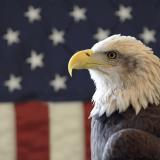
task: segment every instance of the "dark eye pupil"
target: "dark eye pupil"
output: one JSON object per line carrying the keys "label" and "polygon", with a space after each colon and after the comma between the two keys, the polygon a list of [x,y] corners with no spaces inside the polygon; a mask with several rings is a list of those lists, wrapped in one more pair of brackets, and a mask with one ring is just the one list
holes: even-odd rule
{"label": "dark eye pupil", "polygon": [[114,53],[110,53],[109,55],[112,59],[115,55]]}

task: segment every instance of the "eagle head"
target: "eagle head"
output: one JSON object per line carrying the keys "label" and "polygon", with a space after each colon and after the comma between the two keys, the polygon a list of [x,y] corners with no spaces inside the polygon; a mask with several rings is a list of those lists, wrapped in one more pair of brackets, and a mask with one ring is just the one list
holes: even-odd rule
{"label": "eagle head", "polygon": [[110,116],[114,111],[124,112],[130,106],[132,106],[136,114],[138,114],[142,108],[145,109],[147,108],[148,104],[153,104],[158,105],[160,102],[160,61],[158,57],[154,55],[152,49],[143,44],[142,42],[133,37],[129,36],[114,35],[97,43],[90,49],[80,51],[74,54],[71,58],[68,65],[68,69],[70,74],[72,75],[72,69],[88,69],[90,73],[91,77],[95,84],[96,90],[93,96],[94,107],[92,110],[90,115],[91,117],[96,115],[100,116],[106,113],[107,116]]}

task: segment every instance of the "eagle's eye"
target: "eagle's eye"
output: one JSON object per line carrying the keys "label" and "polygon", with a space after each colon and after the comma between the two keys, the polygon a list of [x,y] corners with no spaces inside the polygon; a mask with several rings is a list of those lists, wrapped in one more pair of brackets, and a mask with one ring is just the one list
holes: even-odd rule
{"label": "eagle's eye", "polygon": [[117,56],[117,52],[115,51],[107,51],[109,52],[105,52],[106,56],[110,59],[115,59]]}

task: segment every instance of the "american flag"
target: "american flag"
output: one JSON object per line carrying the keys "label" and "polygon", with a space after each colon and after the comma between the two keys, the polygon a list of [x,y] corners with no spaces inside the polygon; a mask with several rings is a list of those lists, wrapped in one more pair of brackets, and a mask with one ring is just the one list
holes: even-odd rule
{"label": "american flag", "polygon": [[160,0],[144,1],[130,0],[126,1],[122,0],[89,0],[0,0],[0,97],[0,160],[90,160],[90,120],[88,120],[89,113],[92,107],[90,101],[94,90],[94,86],[90,79],[87,71],[80,71],[74,74],[71,79],[67,70],[67,66],[69,59],[73,53],[79,50],[89,48],[97,42],[113,34],[121,34],[134,36],[142,41],[153,49],[158,56],[160,45],[160,36],[159,32],[160,28]]}

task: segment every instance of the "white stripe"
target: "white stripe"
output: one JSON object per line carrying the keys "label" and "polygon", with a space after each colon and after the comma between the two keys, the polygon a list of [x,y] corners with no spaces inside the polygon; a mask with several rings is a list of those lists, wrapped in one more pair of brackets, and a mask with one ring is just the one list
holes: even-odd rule
{"label": "white stripe", "polygon": [[83,104],[79,102],[72,102],[74,103],[68,102],[64,102],[66,103],[49,103],[49,107],[50,127],[50,160],[84,160],[85,155],[84,150],[85,142],[84,137],[83,108]]}
{"label": "white stripe", "polygon": [[15,120],[14,105],[11,103],[0,103],[0,160],[16,160],[16,145],[15,128]]}

